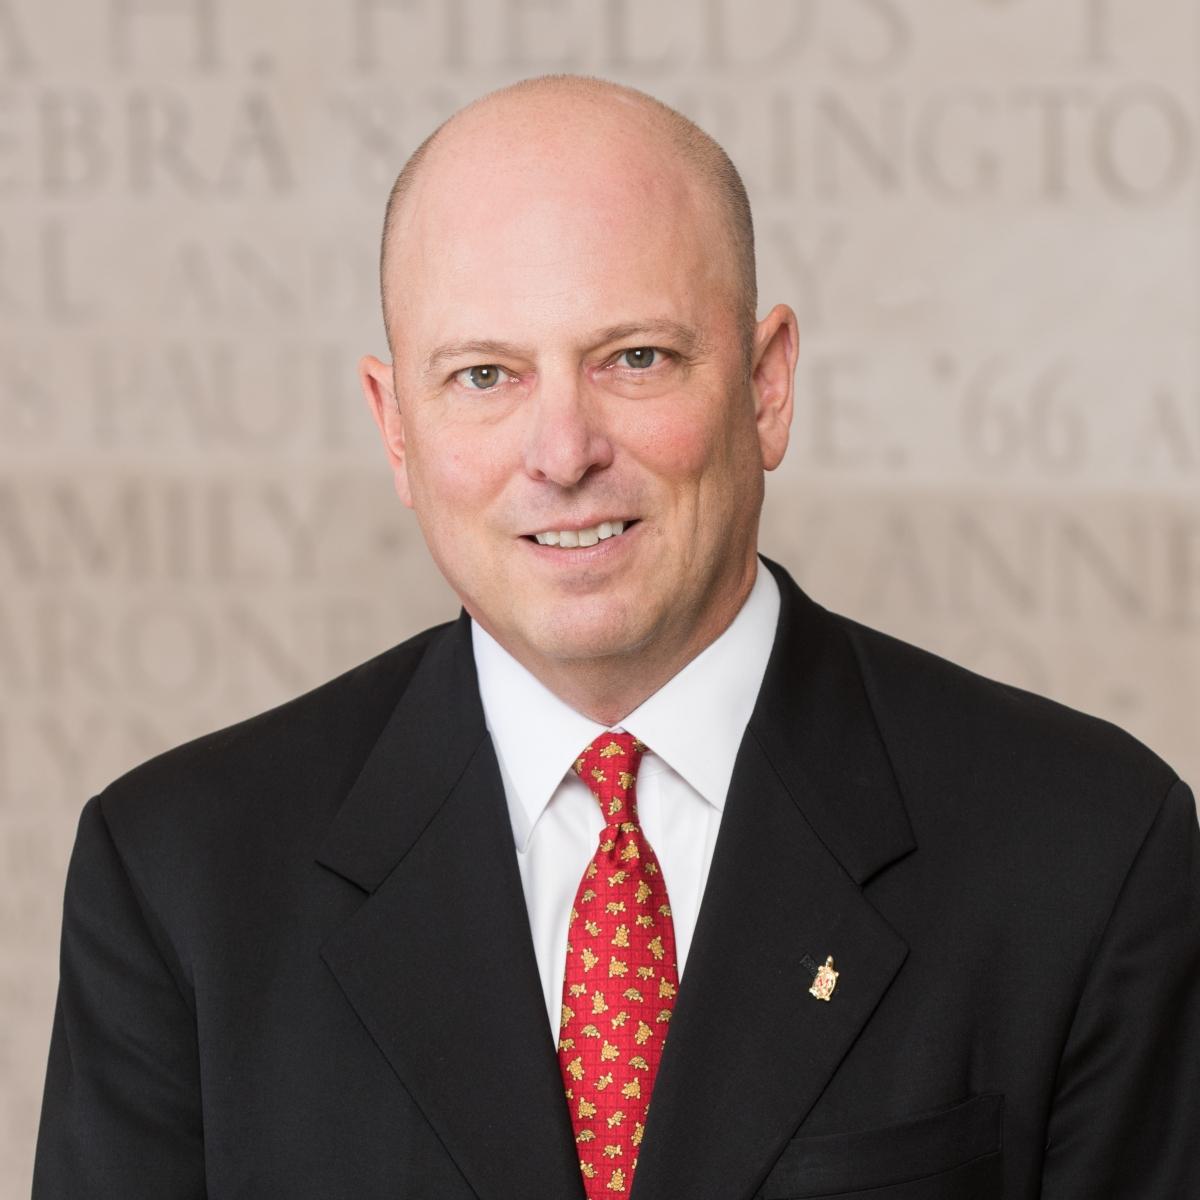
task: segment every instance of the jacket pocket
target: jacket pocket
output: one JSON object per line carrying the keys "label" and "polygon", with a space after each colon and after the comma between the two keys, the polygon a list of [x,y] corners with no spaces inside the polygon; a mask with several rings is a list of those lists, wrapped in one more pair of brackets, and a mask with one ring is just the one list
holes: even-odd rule
{"label": "jacket pocket", "polygon": [[762,1200],[815,1200],[819,1197],[844,1195],[873,1188],[890,1189],[884,1193],[872,1193],[881,1200],[894,1196],[915,1200],[952,1200],[957,1197],[984,1200],[1000,1196],[1002,1147],[1003,1095],[991,1093],[975,1096],[948,1107],[924,1113],[892,1125],[856,1132],[791,1139],[765,1181],[760,1194]]}

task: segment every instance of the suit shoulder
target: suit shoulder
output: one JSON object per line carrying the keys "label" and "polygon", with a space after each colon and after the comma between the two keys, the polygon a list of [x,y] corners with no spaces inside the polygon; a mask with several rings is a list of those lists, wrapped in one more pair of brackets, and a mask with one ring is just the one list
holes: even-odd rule
{"label": "suit shoulder", "polygon": [[213,822],[250,819],[248,809],[261,810],[265,819],[283,802],[295,813],[304,804],[319,803],[324,795],[339,797],[349,787],[431,642],[453,624],[447,623],[429,629],[280,704],[170,748],[137,765],[111,782],[99,795],[102,811],[113,832],[153,835],[189,819]]}
{"label": "suit shoulder", "polygon": [[1170,765],[1129,732],[1111,722],[1023,688],[985,676],[934,653],[843,616],[837,616],[856,654],[870,702],[897,775],[908,796],[932,789],[954,789],[957,797],[995,804],[1002,795],[1008,811],[1022,810],[1076,828],[1102,820],[1144,829],[1179,776]]}

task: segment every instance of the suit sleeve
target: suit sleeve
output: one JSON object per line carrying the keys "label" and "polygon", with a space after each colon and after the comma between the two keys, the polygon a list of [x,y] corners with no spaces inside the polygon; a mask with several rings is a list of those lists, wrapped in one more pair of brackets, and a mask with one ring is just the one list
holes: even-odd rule
{"label": "suit sleeve", "polygon": [[1129,870],[1094,957],[1060,1063],[1044,1161],[1043,1200],[1075,1200],[1079,1197],[1137,1197],[1141,1200],[1173,1200],[1200,1195],[1200,833],[1192,792],[1177,779],[1167,794]]}
{"label": "suit sleeve", "polygon": [[68,871],[64,901],[59,984],[35,1160],[32,1200],[199,1200],[206,1195],[196,1025],[190,990],[166,933],[125,867],[96,796],[83,808]]}

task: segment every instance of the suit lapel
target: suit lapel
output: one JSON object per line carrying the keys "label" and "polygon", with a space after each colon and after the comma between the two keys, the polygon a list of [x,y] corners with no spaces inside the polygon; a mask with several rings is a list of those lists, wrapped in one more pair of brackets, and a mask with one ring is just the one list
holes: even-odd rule
{"label": "suit lapel", "polygon": [[573,1135],[539,980],[500,776],[480,706],[466,616],[436,636],[323,843],[318,861],[370,893],[359,909],[322,947],[322,955],[369,1033],[455,1160],[468,1184],[485,1200],[516,1195],[583,1196]]}
{"label": "suit lapel", "polygon": [[[914,847],[912,832],[871,713],[854,656],[840,624],[801,592],[782,569],[768,562],[780,585],[782,604],[776,640],[758,701],[738,756],[706,889],[656,1083],[632,1193],[633,1199],[684,1194],[691,1200],[732,1200],[752,1196],[870,1017],[907,954],[907,946],[862,895],[861,884]],[[828,1004],[808,995],[813,976],[804,958],[823,963],[832,954],[841,977]]]}

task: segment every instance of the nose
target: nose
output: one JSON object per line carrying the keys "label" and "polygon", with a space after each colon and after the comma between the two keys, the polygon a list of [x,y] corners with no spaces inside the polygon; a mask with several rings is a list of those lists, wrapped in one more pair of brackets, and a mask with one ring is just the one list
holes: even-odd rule
{"label": "nose", "polygon": [[596,398],[588,396],[573,373],[564,371],[553,375],[544,374],[529,397],[529,418],[524,447],[524,466],[528,475],[535,480],[571,487],[577,484],[592,470],[605,468],[613,461],[613,447],[604,428],[604,415]]}

